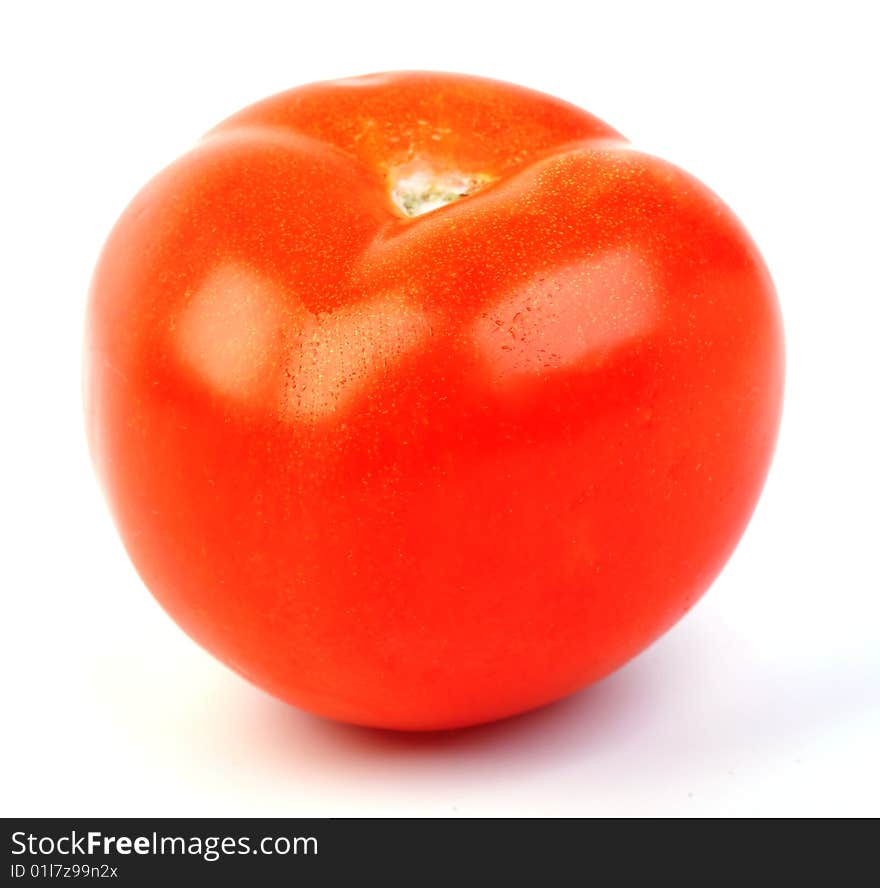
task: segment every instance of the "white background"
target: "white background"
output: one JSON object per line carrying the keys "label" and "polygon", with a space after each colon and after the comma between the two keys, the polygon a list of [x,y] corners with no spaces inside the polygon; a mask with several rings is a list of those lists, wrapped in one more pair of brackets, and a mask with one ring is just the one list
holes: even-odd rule
{"label": "white background", "polygon": [[[369,2],[194,4],[178,3],[15,3],[0,12],[0,236],[2,240],[2,458],[0,466],[3,716],[0,749],[3,815],[785,815],[880,814],[880,582],[878,578],[878,335],[880,320],[876,31],[869,2],[779,3]],[[113,221],[143,182],[227,114],[263,96],[307,81],[401,68],[430,68],[488,75],[548,91],[600,115],[644,149],[666,156],[702,178],[739,213],[763,251],[778,286],[788,339],[788,386],[782,437],[766,492],[740,548],[708,595],[683,623],[620,673],[563,703],[498,725],[438,736],[395,735],[328,724],[285,707],[231,674],[190,642],[155,605],[129,565],[90,470],[83,436],[80,399],[80,348],[86,289],[97,252]]]}

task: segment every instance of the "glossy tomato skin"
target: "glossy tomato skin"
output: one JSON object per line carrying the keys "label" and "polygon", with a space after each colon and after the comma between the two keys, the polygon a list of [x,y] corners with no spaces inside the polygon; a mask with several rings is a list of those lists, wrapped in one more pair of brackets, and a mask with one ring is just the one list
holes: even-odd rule
{"label": "glossy tomato skin", "polygon": [[[781,412],[783,336],[773,286],[758,251],[732,213],[704,186],[667,162],[639,153],[598,119],[558,100],[510,85],[457,75],[399,73],[311,85],[265,100],[228,120],[144,188],[117,222],[98,264],[90,298],[86,367],[87,419],[91,449],[126,547],[149,589],[186,632],[235,670],[284,700],[335,720],[402,729],[445,729],[504,717],[555,700],[611,672],[646,646],[686,612],[721,569],[745,527],[768,469]],[[410,218],[391,199],[400,181],[451,174],[475,183],[473,194]]]}

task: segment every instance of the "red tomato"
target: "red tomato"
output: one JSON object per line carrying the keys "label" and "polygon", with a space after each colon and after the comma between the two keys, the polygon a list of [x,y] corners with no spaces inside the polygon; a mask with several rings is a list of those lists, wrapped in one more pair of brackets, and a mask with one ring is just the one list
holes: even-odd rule
{"label": "red tomato", "polygon": [[783,340],[774,288],[755,245],[729,209],[701,183],[663,160],[640,154],[600,120],[562,101],[509,84],[447,74],[397,73],[308,85],[265,100],[230,118],[145,187],[120,218],[101,256],[92,287],[88,325],[86,396],[91,448],[126,547],[149,589],[186,632],[232,668],[280,698],[333,719],[404,729],[452,728],[504,717],[560,698],[620,667],[682,616],[705,590],[735,547],[759,495],[775,442],[783,383]]}

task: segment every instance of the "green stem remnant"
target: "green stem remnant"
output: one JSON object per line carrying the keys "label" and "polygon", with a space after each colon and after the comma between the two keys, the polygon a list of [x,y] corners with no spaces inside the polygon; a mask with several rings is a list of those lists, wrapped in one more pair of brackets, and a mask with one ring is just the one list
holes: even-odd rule
{"label": "green stem remnant", "polygon": [[491,177],[484,174],[466,175],[459,172],[438,172],[427,169],[414,170],[409,164],[407,171],[400,170],[397,177],[392,176],[391,199],[405,216],[414,217],[422,215],[478,191],[491,181]]}

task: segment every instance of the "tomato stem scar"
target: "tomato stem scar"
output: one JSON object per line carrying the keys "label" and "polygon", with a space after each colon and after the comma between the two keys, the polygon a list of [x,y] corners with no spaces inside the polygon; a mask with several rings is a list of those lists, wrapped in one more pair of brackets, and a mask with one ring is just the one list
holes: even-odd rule
{"label": "tomato stem scar", "polygon": [[459,171],[440,171],[418,163],[409,163],[390,172],[389,177],[391,183],[390,196],[393,203],[406,217],[416,217],[437,209],[461,198],[475,193],[492,181],[492,177],[484,173],[466,174]]}

